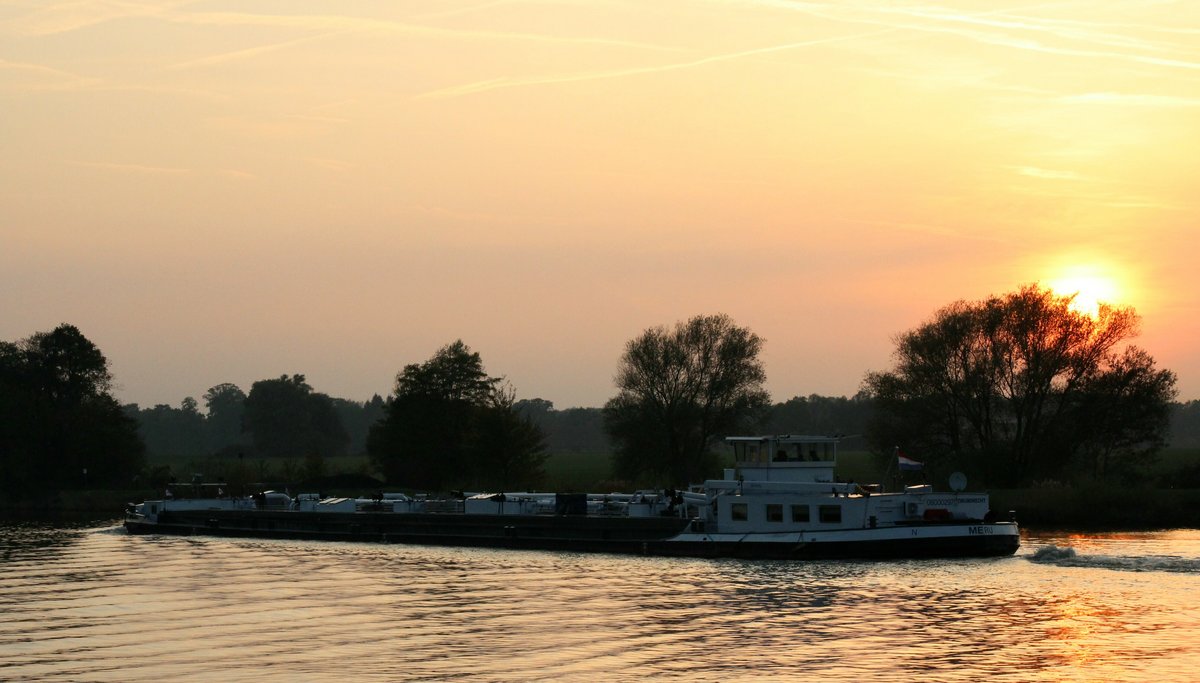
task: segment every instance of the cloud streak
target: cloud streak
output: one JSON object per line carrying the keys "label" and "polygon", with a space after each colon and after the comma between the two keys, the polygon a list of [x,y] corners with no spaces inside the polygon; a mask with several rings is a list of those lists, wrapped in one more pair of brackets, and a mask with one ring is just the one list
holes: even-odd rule
{"label": "cloud streak", "polygon": [[34,78],[36,82],[7,86],[21,89],[44,90],[52,90],[75,89],[95,86],[101,83],[100,79],[94,78],[39,64],[16,62],[0,59],[0,73]]}
{"label": "cloud streak", "polygon": [[1088,180],[1079,174],[1073,171],[1055,170],[1029,166],[1021,166],[1013,169],[1019,174],[1028,177],[1049,180],[1079,181]]}
{"label": "cloud streak", "polygon": [[80,167],[122,172],[155,175],[183,175],[191,173],[192,169],[184,168],[155,166],[139,164],[103,162],[76,160],[67,160],[67,164]]}
{"label": "cloud streak", "polygon": [[[1002,11],[975,12],[954,12],[926,6],[914,6],[812,3],[781,0],[750,0],[736,4],[748,4],[802,13],[825,20],[884,27],[905,32],[946,35],[996,47],[1064,56],[1125,61],[1168,68],[1194,70],[1200,69],[1200,61],[1191,58],[1191,48],[1142,39],[1128,34],[1139,29],[1130,25],[1102,24],[1012,14]],[[1159,28],[1161,33],[1191,35],[1191,30],[1170,32]],[[1069,44],[1053,44],[1042,39],[1046,38]],[[1126,33],[1113,32],[1122,28]],[[1105,30],[1095,30],[1098,25]]]}
{"label": "cloud streak", "polygon": [[219,65],[259,56],[265,54],[348,33],[347,29],[315,35],[228,52],[190,60],[166,66],[163,70],[172,71]]}
{"label": "cloud streak", "polygon": [[504,77],[474,82],[435,90],[415,95],[413,99],[439,99],[465,96],[499,89],[543,85],[553,85],[633,76],[696,68],[716,63],[743,59],[756,56],[871,37],[891,33],[891,28],[864,33],[788,43],[703,57],[687,61],[600,71],[579,72],[557,75],[522,77]]}
{"label": "cloud streak", "polygon": [[1188,97],[1132,93],[1102,92],[1095,92],[1064,96],[1059,100],[1066,104],[1093,104],[1109,106],[1114,105],[1119,106],[1165,108],[1191,108],[1200,107],[1200,97]]}
{"label": "cloud streak", "polygon": [[177,8],[190,4],[193,0],[185,0],[173,2],[138,2],[130,0],[77,0],[46,5],[7,21],[0,25],[7,29],[20,35],[43,36],[72,32],[120,19],[140,17],[163,17]]}
{"label": "cloud streak", "polygon": [[680,48],[642,42],[578,36],[559,36],[546,34],[450,28],[386,19],[340,15],[275,15],[229,12],[180,12],[162,17],[172,22],[206,26],[254,26],[276,28],[286,28],[327,32],[332,31],[347,31],[410,34],[466,40],[494,40],[576,45],[586,45],[672,52]]}

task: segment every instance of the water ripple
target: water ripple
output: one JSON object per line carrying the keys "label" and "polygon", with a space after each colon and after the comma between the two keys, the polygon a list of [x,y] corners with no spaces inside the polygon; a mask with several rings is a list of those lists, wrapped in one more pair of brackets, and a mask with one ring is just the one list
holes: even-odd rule
{"label": "water ripple", "polygon": [[118,527],[74,529],[9,526],[0,534],[0,680],[162,681],[170,680],[287,681],[351,678],[365,680],[441,680],[469,676],[474,680],[838,680],[900,675],[927,681],[1189,680],[1200,651],[1200,615],[1192,605],[1200,562],[1200,533],[1108,538],[1063,536],[1032,540],[1019,558],[924,562],[744,562],[362,544],[126,536]]}

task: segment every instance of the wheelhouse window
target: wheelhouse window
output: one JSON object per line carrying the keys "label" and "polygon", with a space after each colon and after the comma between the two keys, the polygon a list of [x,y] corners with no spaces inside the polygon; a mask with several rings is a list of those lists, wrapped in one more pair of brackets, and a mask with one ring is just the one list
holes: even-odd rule
{"label": "wheelhouse window", "polygon": [[809,523],[810,519],[810,507],[807,505],[791,505],[791,522]]}
{"label": "wheelhouse window", "polygon": [[748,505],[745,503],[733,503],[731,506],[731,519],[734,521],[746,521],[748,518]]}
{"label": "wheelhouse window", "polygon": [[765,440],[740,440],[733,443],[735,456],[735,460],[740,463],[761,463],[769,460],[769,454],[766,448],[767,445]]}
{"label": "wheelhouse window", "polygon": [[819,521],[822,523],[840,523],[842,520],[842,509],[840,505],[821,505],[819,508]]}
{"label": "wheelhouse window", "polygon": [[783,521],[783,508],[782,504],[766,504],[766,521],[780,523]]}
{"label": "wheelhouse window", "polygon": [[770,462],[775,463],[783,462],[792,463],[807,462],[828,463],[836,461],[837,438],[817,437],[795,437],[787,436],[778,438],[768,437],[733,437],[728,440],[733,447],[735,462],[739,464],[760,465]]}

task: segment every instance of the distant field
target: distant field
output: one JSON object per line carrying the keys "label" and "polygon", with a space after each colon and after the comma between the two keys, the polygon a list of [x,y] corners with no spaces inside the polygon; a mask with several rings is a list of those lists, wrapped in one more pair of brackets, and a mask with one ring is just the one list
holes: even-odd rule
{"label": "distant field", "polygon": [[611,480],[611,455],[607,453],[589,452],[558,452],[549,454],[545,466],[546,475],[545,490],[553,491],[600,492],[603,484]]}
{"label": "distant field", "polygon": [[877,483],[882,481],[886,470],[880,467],[878,462],[870,452],[864,451],[839,451],[838,456],[838,462],[835,472],[835,476],[845,481],[853,481],[861,483]]}
{"label": "distant field", "polygon": [[[249,480],[268,482],[275,481],[298,480],[303,472],[304,458],[271,458],[249,457],[242,459],[226,457],[213,457],[199,458],[188,456],[167,456],[147,459],[150,467],[168,466],[177,481],[189,481],[196,475],[207,481],[214,481],[218,478],[228,478],[241,467]],[[326,475],[371,473],[369,460],[366,455],[330,457],[323,460],[323,467]]]}
{"label": "distant field", "polygon": [[1167,475],[1200,466],[1200,448],[1174,448],[1165,450],[1160,454],[1157,462],[1149,468],[1149,474],[1159,476]]}

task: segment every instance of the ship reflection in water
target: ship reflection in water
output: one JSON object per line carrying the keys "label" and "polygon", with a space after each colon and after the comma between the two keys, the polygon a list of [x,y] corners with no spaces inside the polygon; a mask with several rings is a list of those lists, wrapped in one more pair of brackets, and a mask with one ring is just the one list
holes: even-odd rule
{"label": "ship reflection in water", "polygon": [[1015,558],[873,562],[803,562],[710,560],[367,544],[126,535],[119,527],[73,529],[3,526],[0,537],[0,680],[165,681],[441,680],[469,676],[473,680],[853,680],[879,676],[922,681],[1191,681],[1200,656],[1200,531],[1081,536],[1028,536]]}

